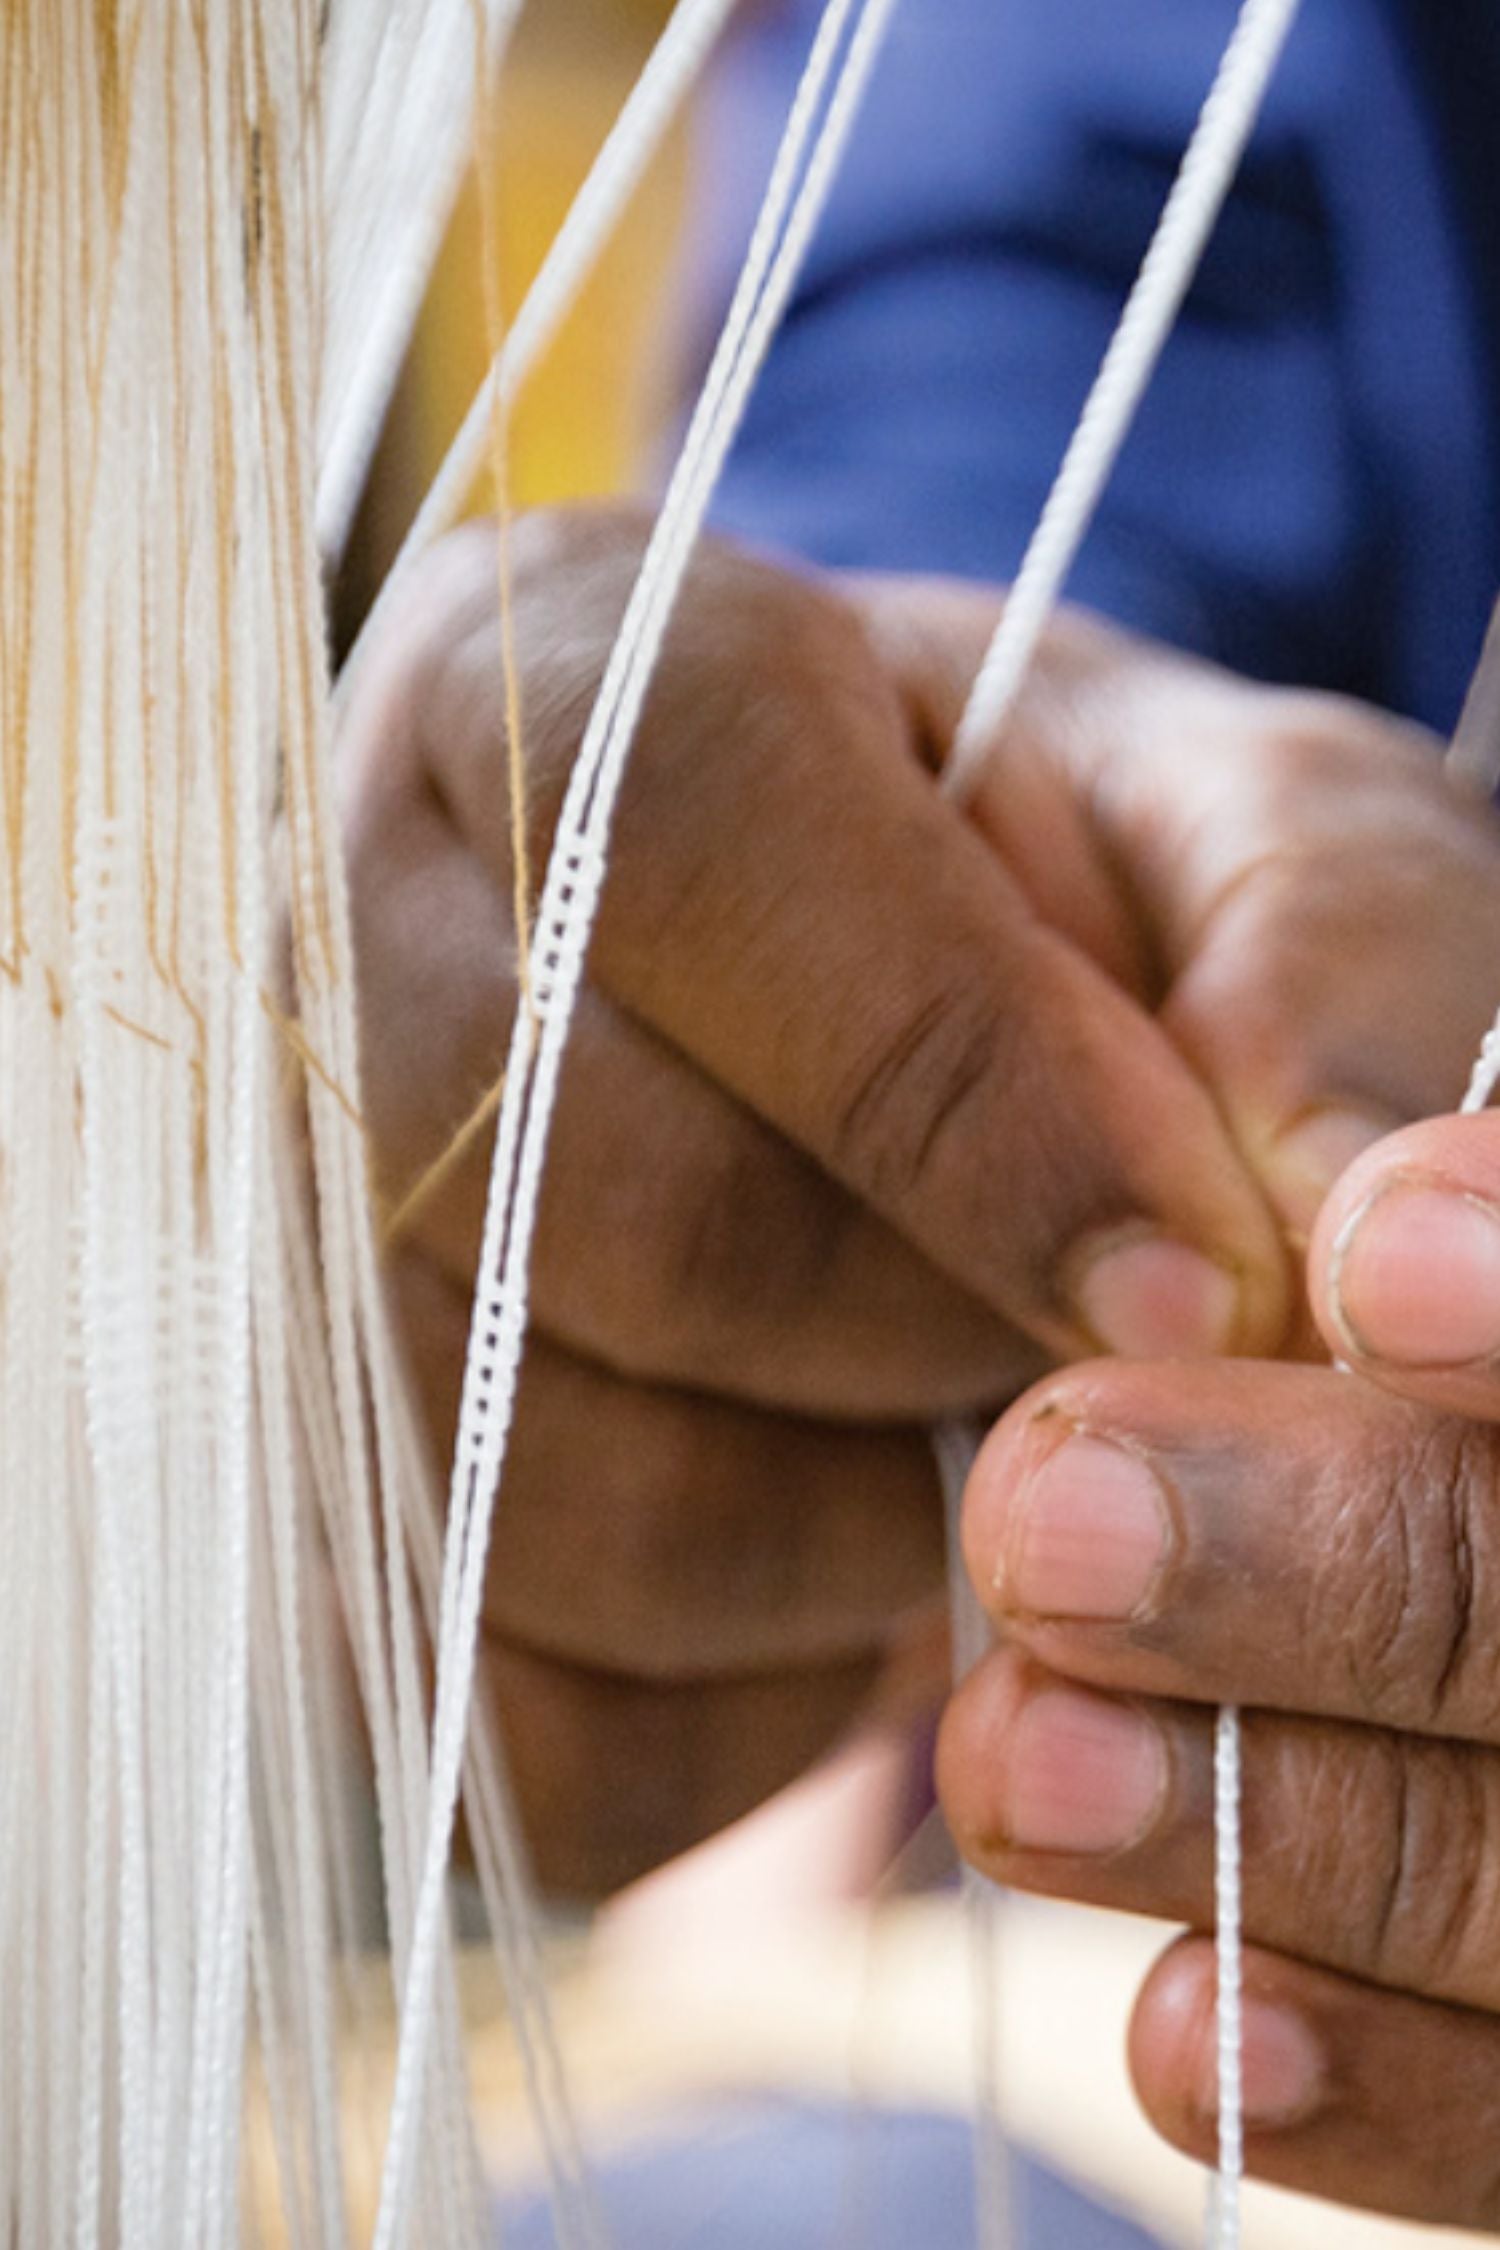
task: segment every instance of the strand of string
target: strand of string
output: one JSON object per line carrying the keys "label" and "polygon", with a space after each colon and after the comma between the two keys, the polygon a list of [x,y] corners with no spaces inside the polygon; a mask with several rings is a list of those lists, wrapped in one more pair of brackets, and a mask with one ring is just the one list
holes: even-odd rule
{"label": "strand of string", "polygon": [[[513,2004],[517,2037],[529,2037],[528,2013],[537,2016],[531,2072],[534,2110],[541,2125],[559,2250],[585,2250],[604,2241],[604,2228],[580,2142],[552,2026],[543,1970],[528,1928],[515,1926],[508,1895],[528,1887],[499,1740],[481,1724],[466,1755],[473,1830],[479,1859],[481,1886],[510,1987],[522,1986]],[[488,465],[496,515],[496,591],[501,665],[519,1008],[534,1013],[530,963],[532,876],[529,843],[527,768],[515,623],[509,399],[494,386],[488,420]],[[475,161],[486,348],[493,365],[504,351],[505,321],[501,297],[501,178],[495,114],[498,57],[492,55],[493,22],[484,0],[470,0],[475,52]],[[503,1073],[408,1195],[384,1232],[389,1241],[454,1166],[498,1109],[504,1087]],[[549,2100],[536,2112],[535,2096],[544,2086]]]}
{"label": "strand of string", "polygon": [[[503,1100],[506,1076],[503,1070],[479,1098],[440,1151],[384,1215],[380,1230],[380,1247],[389,1249],[408,1230],[420,1211],[456,1171],[495,1120]],[[523,986],[522,1005],[530,1005]]]}
{"label": "strand of string", "polygon": [[864,0],[850,31],[851,0],[830,0],[797,92],[735,295],[576,764],[549,863],[538,920],[534,1018],[518,1010],[497,1139],[451,1491],[441,1610],[428,1836],[410,1955],[374,2250],[394,2250],[408,2201],[430,2019],[435,1948],[470,1693],[490,1514],[503,1468],[527,1315],[530,1250],[560,1066],[602,882],[611,816],[651,672],[714,482],[792,286],[854,120],[894,0]]}
{"label": "strand of string", "polygon": [[1500,1081],[1500,1013],[1483,1038],[1460,1109],[1461,1115],[1475,1115],[1486,1109]]}
{"label": "strand of string", "polygon": [[1241,1728],[1238,1708],[1225,1705],[1216,1716],[1214,1761],[1215,1823],[1216,2023],[1218,2164],[1209,2184],[1207,2233],[1218,2250],[1237,2250],[1241,2237],[1241,2191],[1243,2179],[1243,2114],[1242,1949]]}
{"label": "strand of string", "polygon": [[[513,913],[521,1005],[532,1008],[529,931],[532,885],[528,835],[525,756],[515,630],[509,442],[509,402],[498,386],[492,386],[488,422],[489,466],[497,519],[496,566],[513,878]],[[476,48],[476,77],[480,90],[476,108],[476,164],[481,230],[482,289],[487,348],[494,365],[503,351],[505,324],[500,294],[500,178],[488,54],[489,28],[482,0],[471,0]]]}
{"label": "strand of string", "polygon": [[[996,749],[1203,256],[1297,15],[1299,0],[1244,0],[1165,206],[1041,513],[961,718],[942,782],[946,792],[958,804],[967,802]],[[1218,2174],[1210,2199],[1207,2235],[1215,2250],[1238,2250],[1243,2149],[1241,2069],[1241,1791],[1239,1714],[1227,1708],[1217,1721],[1214,1801],[1218,2060]],[[979,2221],[992,2239],[1001,2221],[992,2213]]]}
{"label": "strand of string", "polygon": [[[499,1740],[481,1724],[467,1755],[472,1826],[479,1859],[481,1885],[496,1939],[501,1942],[509,1985],[523,1979],[525,1991],[514,2013],[518,2035],[524,2031],[528,2009],[538,2017],[533,2083],[540,2088],[544,2071],[548,2102],[541,2119],[559,2250],[584,2250],[604,2240],[604,2227],[573,2116],[559,2051],[552,2031],[542,1964],[526,1927],[513,1927],[506,1894],[528,1885]],[[520,1008],[534,1014],[530,964],[532,877],[529,843],[527,768],[515,623],[510,466],[510,400],[495,386],[489,416],[489,471],[496,513],[496,576],[512,863],[512,901]],[[504,348],[505,323],[501,299],[500,173],[493,96],[497,70],[486,49],[494,34],[482,0],[470,0],[474,23],[477,89],[475,154],[481,235],[482,287],[487,349],[493,365]],[[503,1071],[435,1162],[408,1193],[384,1232],[389,1242],[459,1161],[498,1110],[504,1088]]]}
{"label": "strand of string", "polygon": [[[1010,2152],[1002,2121],[998,2043],[999,1924],[1002,1893],[966,1861],[960,1875],[967,1955],[972,2044],[973,2162],[976,2250],[1008,2250],[1015,2239],[1016,2206]],[[966,1421],[951,1418],[934,1428],[932,1442],[943,1498],[952,1647],[952,1671],[955,1688],[992,1646],[988,1623],[964,1567],[961,1537],[962,1496],[979,1447],[979,1431]]]}
{"label": "strand of string", "polygon": [[1300,0],[1246,0],[1137,277],[1007,598],[1004,614],[984,659],[945,773],[946,786],[960,803],[971,794],[1016,701],[1041,635],[1062,591],[1203,255],[1297,13]]}
{"label": "strand of string", "polygon": [[[13,125],[0,166],[0,214],[20,249],[0,280],[0,347],[17,434],[0,467],[6,744],[7,980],[0,1026],[0,1209],[11,1248],[0,1293],[1,1559],[30,1558],[2,1699],[17,1772],[45,1738],[57,1786],[0,1880],[0,1942],[20,1984],[0,2106],[0,2211],[21,2239],[202,2249],[238,2240],[245,2095],[264,2088],[290,2239],[323,2246],[345,2238],[332,1949],[352,1957],[360,1933],[343,1903],[355,1854],[318,1786],[341,1770],[333,1674],[310,1583],[316,1499],[342,1592],[372,1754],[393,1955],[403,1957],[426,1807],[421,1687],[403,1549],[426,1496],[419,1467],[392,1474],[399,1389],[365,1235],[348,952],[323,752],[327,712],[309,504],[325,226],[313,156],[312,13],[297,0],[206,14],[197,40],[169,12],[137,11],[124,32],[89,0],[34,0],[0,15],[0,104]],[[483,2236],[446,1951],[438,1960],[430,2128],[418,2159],[414,2233],[455,2246]],[[270,999],[273,882],[287,872],[293,897],[297,1018]],[[265,1016],[308,1063],[309,1147],[273,1089]],[[19,792],[17,757],[41,748]]]}
{"label": "strand of string", "polygon": [[[533,889],[527,813],[527,776],[514,622],[512,547],[513,517],[509,469],[510,409],[516,390],[489,379],[482,383],[463,430],[475,430],[485,443],[496,516],[497,583],[512,858],[512,903],[521,1004],[531,1010],[530,929]],[[502,364],[507,330],[500,299],[500,177],[492,101],[497,69],[486,51],[495,35],[483,0],[469,0],[476,59],[475,151],[481,235],[482,299],[490,370]],[[503,1071],[484,1091],[438,1153],[382,1216],[380,1231],[381,1248],[390,1248],[452,1175],[497,1115],[504,1088]],[[616,191],[627,199],[651,150],[637,137],[631,143],[633,170],[622,175]],[[554,293],[559,317],[588,270],[568,264],[563,290]],[[603,238],[585,229],[584,244],[596,257]],[[623,206],[610,201],[606,233]],[[598,171],[597,165],[573,206],[574,213]]]}
{"label": "strand of string", "polygon": [[[1500,780],[1500,604],[1497,600],[1473,679],[1445,760],[1445,774],[1455,787],[1489,800]],[[1482,1040],[1460,1108],[1460,1114],[1474,1115],[1486,1108],[1500,1082],[1500,1016],[1500,1011]]]}
{"label": "strand of string", "polygon": [[[849,0],[834,0],[821,26],[785,134],[735,300],[654,533],[576,765],[549,868],[540,921],[551,935],[543,951],[548,1001],[565,960],[566,941],[592,903],[587,880],[597,851],[583,833],[586,805],[600,770],[601,752],[619,715],[622,685],[641,640],[642,620],[661,575],[659,566],[719,410],[725,377],[740,353],[751,315],[768,283],[768,272],[805,148],[849,12]],[[541,1012],[536,1017],[519,1019],[512,1035],[511,1080],[502,1104],[499,1141],[516,1134],[531,1096]],[[514,1165],[497,1144],[494,1176],[510,1178]],[[495,1270],[504,1238],[496,1233],[493,1258],[481,1257],[481,1270]],[[492,1196],[494,1225],[504,1227],[504,1205]]]}
{"label": "strand of string", "polygon": [[[325,179],[331,255],[315,525],[320,552],[334,562],[343,550],[425,292],[445,237],[467,160],[468,89],[482,111],[491,100],[506,44],[519,12],[519,0],[430,0],[420,9],[347,8],[335,21],[345,39],[333,48],[329,73],[331,115]],[[465,15],[477,7],[483,23],[483,44],[466,35]],[[466,84],[466,44],[474,61]]]}
{"label": "strand of string", "polygon": [[1452,784],[1488,800],[1500,782],[1500,600],[1495,601],[1480,657],[1445,759],[1445,773]]}
{"label": "strand of string", "polygon": [[345,702],[385,619],[404,595],[412,568],[434,540],[456,523],[484,466],[496,418],[509,410],[588,278],[728,20],[735,0],[679,0],[618,114],[520,306],[407,533],[343,667],[337,694]]}

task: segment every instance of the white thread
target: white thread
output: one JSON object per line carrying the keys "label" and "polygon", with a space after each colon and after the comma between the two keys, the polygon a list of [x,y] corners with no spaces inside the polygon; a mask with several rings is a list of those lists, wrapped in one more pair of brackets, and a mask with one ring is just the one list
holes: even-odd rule
{"label": "white thread", "polygon": [[1209,239],[1301,0],[1246,0],[1139,272],[1006,601],[1006,606],[956,734],[945,777],[950,793],[962,803],[971,793],[1012,711],[1022,682],[1090,524]]}
{"label": "white thread", "polygon": [[442,1881],[464,1746],[489,1519],[505,1457],[526,1313],[530,1249],[560,1065],[593,918],[612,812],[655,657],[717,473],[797,272],[875,58],[894,0],[863,0],[800,178],[799,163],[838,57],[852,0],[830,0],[795,99],[730,312],[638,578],[569,785],[537,918],[549,953],[547,1010],[537,1027],[526,1010],[518,1010],[497,1137],[450,1496],[432,1759],[432,1807],[408,1975],[374,2250],[394,2250],[407,2202],[425,2056]]}
{"label": "white thread", "polygon": [[1214,1787],[1218,2098],[1218,2167],[1211,2194],[1209,2239],[1213,2250],[1239,2250],[1241,2235],[1241,2189],[1243,2174],[1241,1796],[1241,1734],[1239,1710],[1228,1705],[1217,1713],[1215,1732]]}
{"label": "white thread", "polygon": [[[1500,778],[1500,605],[1497,601],[1457,727],[1444,760],[1445,775],[1456,787],[1489,797]],[[1460,1114],[1471,1115],[1485,1111],[1500,1081],[1500,1016],[1499,1012],[1481,1041],[1460,1107]]]}
{"label": "white thread", "polygon": [[[459,190],[471,146],[473,105],[492,98],[493,87],[476,85],[471,0],[425,0],[423,7],[384,14],[375,6],[343,10],[340,24],[382,30],[345,70],[335,46],[329,57],[333,123],[326,180],[329,203],[330,286],[324,326],[328,359],[322,393],[316,524],[320,550],[332,561],[341,554],[363,490],[385,416]],[[486,59],[496,72],[519,9],[519,0],[484,0]]]}
{"label": "white thread", "polygon": [[345,702],[382,624],[405,594],[411,569],[436,538],[455,524],[483,469],[495,415],[510,408],[588,278],[726,23],[735,0],[679,0],[630,92],[557,233],[418,510],[344,665],[337,693]]}
{"label": "white thread", "polygon": [[[966,803],[1005,727],[1210,237],[1298,10],[1299,0],[1245,0],[1140,270],[1066,451],[961,718],[943,777],[943,789],[955,803]],[[1214,2250],[1233,2250],[1237,2243],[1242,2135],[1238,1997],[1240,1968],[1238,1719],[1231,1711],[1218,1721],[1215,1820],[1217,1878],[1234,1910],[1226,1923],[1221,1907],[1217,1944],[1220,2002],[1219,2182],[1212,2201]],[[1500,1022],[1497,1018],[1496,1071],[1500,1076]]]}
{"label": "white thread", "polygon": [[[14,1594],[0,1665],[0,1829],[17,1847],[0,1856],[0,2234],[87,2250],[222,2250],[239,2237],[247,2009],[255,2008],[273,2174],[292,2241],[331,2250],[346,2238],[333,1948],[361,1945],[342,1824],[327,1803],[338,1704],[329,1632],[302,1608],[320,1508],[347,1615],[374,1756],[394,1957],[408,1952],[429,1787],[410,1533],[428,1495],[396,1425],[401,1393],[375,1262],[356,1091],[352,970],[326,754],[329,717],[312,494],[325,229],[318,170],[318,13],[297,1],[131,15],[128,35],[90,0],[22,0],[0,16],[0,385],[7,401],[0,471],[0,1325],[0,1575]],[[447,1952],[434,1972],[432,2102],[411,2208],[421,2240],[477,2246],[488,2230]],[[298,921],[293,1009],[307,1058],[309,1135],[273,1091],[268,978],[273,884],[286,871]],[[356,63],[423,25],[420,0],[333,0]],[[519,1892],[490,1885],[501,1924]],[[546,1998],[522,1991],[533,2030]]]}
{"label": "white thread", "polygon": [[[1010,2147],[1004,2130],[999,2080],[998,1993],[1000,1890],[966,1861],[961,1864],[961,1889],[968,1956],[972,2044],[973,2164],[977,2250],[1009,2250],[1015,2231],[1015,2199]],[[992,1635],[964,1564],[961,1529],[963,1493],[981,1441],[976,1426],[951,1419],[934,1428],[932,1439],[944,1504],[953,1679],[955,1687],[992,1647]]]}
{"label": "white thread", "polygon": [[1500,600],[1496,601],[1455,732],[1445,756],[1445,771],[1451,782],[1488,800],[1500,783]]}
{"label": "white thread", "polygon": [[1500,1013],[1482,1040],[1460,1108],[1460,1114],[1469,1115],[1477,1114],[1486,1108],[1500,1080]]}

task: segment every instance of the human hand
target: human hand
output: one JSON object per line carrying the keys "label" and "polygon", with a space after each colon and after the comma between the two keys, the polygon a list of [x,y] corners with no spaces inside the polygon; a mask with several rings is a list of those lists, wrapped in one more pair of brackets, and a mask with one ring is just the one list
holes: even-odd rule
{"label": "human hand", "polygon": [[[1483,1007],[1477,975],[1403,1011],[1378,987],[1390,947],[1412,972],[1496,951],[1500,905],[1494,842],[1457,813],[1405,732],[1323,699],[1271,696],[1078,620],[1058,628],[1000,773],[961,820],[930,778],[995,614],[995,597],[945,585],[809,581],[709,543],[685,590],[628,782],[558,1122],[536,1250],[536,1321],[486,1596],[487,1676],[516,1713],[511,1750],[546,1877],[565,1888],[602,1888],[730,1819],[808,1762],[929,1639],[926,1604],[941,1575],[927,1421],[1005,1401],[1054,1354],[1273,1347],[1285,1324],[1286,1260],[1265,1192],[1299,1225],[1357,1138],[1446,1096]],[[452,541],[353,716],[344,754],[370,1117],[383,1187],[398,1202],[499,1068],[514,999],[516,955],[491,533]],[[635,517],[575,514],[518,526],[515,563],[534,844],[544,842],[643,543]],[[415,1214],[392,1254],[392,1281],[435,1434],[451,1426],[487,1167],[478,1149]],[[1398,834],[1414,872],[1400,897],[1367,869]]]}
{"label": "human hand", "polygon": [[[1363,1376],[1285,1366],[1086,1367],[1052,1378],[1009,1412],[982,1451],[969,1490],[964,1538],[971,1572],[1006,1639],[961,1689],[945,1721],[938,1766],[949,1819],[967,1855],[1000,1881],[1212,1926],[1212,1708],[1220,1700],[1243,1706],[1246,2156],[1250,2170],[1302,2190],[1429,2221],[1500,2230],[1500,1421],[1500,1116],[1439,1119],[1399,1133],[1350,1167],[1319,1218],[1310,1267],[1311,1300],[1328,1343]],[[1148,2113],[1171,2139],[1209,2161],[1215,2136],[1214,1973],[1211,1942],[1192,1933],[1165,1952],[1139,1995],[1129,2041],[1136,2084]]]}

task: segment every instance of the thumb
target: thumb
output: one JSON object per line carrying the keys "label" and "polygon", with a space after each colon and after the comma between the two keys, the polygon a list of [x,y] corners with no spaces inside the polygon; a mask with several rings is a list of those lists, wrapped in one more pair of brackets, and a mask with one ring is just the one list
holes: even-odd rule
{"label": "thumb", "polygon": [[[1355,1155],[1407,1120],[1430,1115],[1452,1101],[1494,1006],[1494,963],[1500,955],[1500,822],[1447,786],[1431,738],[1349,699],[1266,688],[1065,611],[1048,632],[1014,721],[977,788],[969,813],[1046,923],[1071,939],[1122,988],[1158,1009],[1163,1026],[1212,1093],[1253,1173],[1295,1238],[1305,1239],[1325,1193]],[[933,581],[865,592],[866,619],[940,755],[1001,602],[995,593]]]}
{"label": "thumb", "polygon": [[1332,1349],[1356,1370],[1398,1394],[1450,1411],[1500,1421],[1500,1113],[1431,1119],[1393,1134],[1353,1163],[1329,1196],[1314,1234],[1308,1275],[1313,1312]]}

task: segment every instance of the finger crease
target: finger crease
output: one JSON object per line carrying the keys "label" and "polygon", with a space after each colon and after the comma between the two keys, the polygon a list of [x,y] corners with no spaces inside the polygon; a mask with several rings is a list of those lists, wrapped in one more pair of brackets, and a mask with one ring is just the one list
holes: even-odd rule
{"label": "finger crease", "polygon": [[1389,1954],[1404,1903],[1410,1892],[1413,1847],[1410,1778],[1405,1754],[1398,1744],[1389,1740],[1383,1745],[1391,1803],[1392,1844],[1383,1881],[1374,1903],[1371,1942],[1371,1963],[1378,1975]]}
{"label": "finger crease", "polygon": [[1445,1709],[1455,1683],[1467,1659],[1474,1617],[1475,1557],[1468,1510],[1463,1493],[1462,1467],[1446,1482],[1447,1528],[1453,1602],[1448,1644],[1436,1676],[1433,1699],[1434,1719]]}

